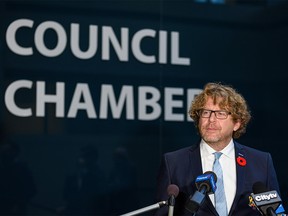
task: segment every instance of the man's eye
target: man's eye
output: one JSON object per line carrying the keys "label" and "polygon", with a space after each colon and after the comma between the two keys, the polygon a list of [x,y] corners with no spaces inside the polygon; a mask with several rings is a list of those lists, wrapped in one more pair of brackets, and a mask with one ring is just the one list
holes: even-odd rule
{"label": "man's eye", "polygon": [[226,116],[226,112],[218,112],[218,115],[221,116]]}

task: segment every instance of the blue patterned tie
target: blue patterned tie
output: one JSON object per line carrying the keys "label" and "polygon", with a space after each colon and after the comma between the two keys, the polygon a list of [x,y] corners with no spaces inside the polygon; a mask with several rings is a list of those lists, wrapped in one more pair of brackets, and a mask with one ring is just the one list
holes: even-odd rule
{"label": "blue patterned tie", "polygon": [[219,216],[227,216],[227,207],[225,194],[223,180],[223,175],[221,166],[219,162],[219,158],[221,157],[222,153],[220,152],[216,152],[214,153],[215,159],[213,166],[213,170],[217,177],[217,181],[216,184],[217,188],[215,192],[215,206],[217,213],[218,211]]}

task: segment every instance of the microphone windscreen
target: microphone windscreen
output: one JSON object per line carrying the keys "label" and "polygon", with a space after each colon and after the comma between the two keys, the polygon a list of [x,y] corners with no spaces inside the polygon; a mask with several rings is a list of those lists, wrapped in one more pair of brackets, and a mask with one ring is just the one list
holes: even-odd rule
{"label": "microphone windscreen", "polygon": [[252,205],[251,206],[255,205],[257,208],[262,214],[263,215],[274,215],[276,216],[275,212],[276,212],[281,203],[281,199],[276,190],[273,190],[269,191],[266,187],[264,183],[260,182],[255,182],[252,187],[253,193],[251,194],[252,200],[253,198],[253,203],[251,202]]}
{"label": "microphone windscreen", "polygon": [[170,184],[167,189],[167,192],[169,196],[172,196],[177,197],[179,193],[179,187],[178,186],[174,184]]}
{"label": "microphone windscreen", "polygon": [[252,190],[254,194],[257,194],[267,192],[268,190],[264,184],[265,183],[258,181],[260,182],[255,182],[252,187]]}
{"label": "microphone windscreen", "polygon": [[207,171],[203,174],[212,174],[214,178],[215,184],[217,181],[217,176],[214,172],[210,171]]}

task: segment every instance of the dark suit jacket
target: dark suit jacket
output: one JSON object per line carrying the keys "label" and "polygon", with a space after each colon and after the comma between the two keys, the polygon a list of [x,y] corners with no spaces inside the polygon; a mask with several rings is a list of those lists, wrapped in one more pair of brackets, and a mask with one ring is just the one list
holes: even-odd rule
{"label": "dark suit jacket", "polygon": [[[186,201],[197,189],[195,184],[195,180],[199,175],[203,174],[201,161],[199,144],[191,147],[184,148],[176,151],[164,154],[158,176],[156,201],[168,200],[167,188],[170,184],[174,184],[178,186],[180,191],[179,195],[177,196],[174,211],[174,215],[193,215],[185,209],[185,205]],[[260,213],[248,206],[249,202],[248,198],[252,191],[252,187],[254,183],[259,181],[265,184],[268,190],[276,190],[279,194],[279,187],[275,171],[270,153],[263,152],[240,144],[234,141],[235,147],[235,158],[237,158],[240,154],[247,162],[245,166],[240,166],[236,161],[236,167],[237,185],[236,194],[230,211],[228,216],[249,216],[260,215]],[[207,196],[201,207],[199,209],[196,215],[199,216],[216,216],[218,215],[213,205],[208,196]],[[156,215],[166,216],[168,212],[168,207],[165,206],[156,211]]]}

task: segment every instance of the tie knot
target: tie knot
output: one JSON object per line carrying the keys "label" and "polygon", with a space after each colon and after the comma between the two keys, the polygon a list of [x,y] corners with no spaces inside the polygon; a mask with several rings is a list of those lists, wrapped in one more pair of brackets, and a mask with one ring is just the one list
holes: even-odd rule
{"label": "tie knot", "polygon": [[223,152],[217,152],[213,153],[215,157],[216,161],[217,160],[221,157],[222,153]]}

